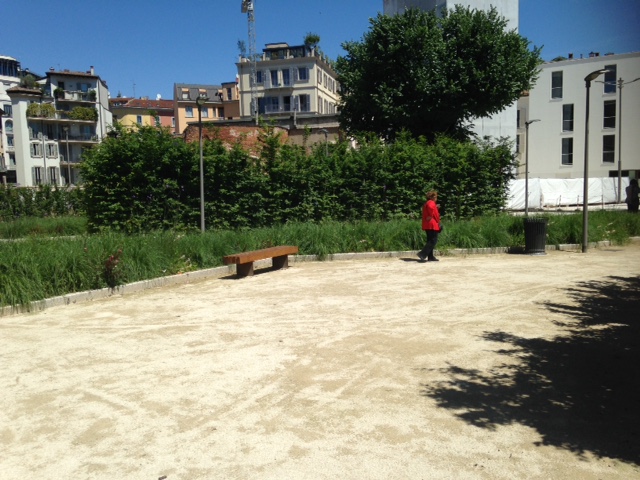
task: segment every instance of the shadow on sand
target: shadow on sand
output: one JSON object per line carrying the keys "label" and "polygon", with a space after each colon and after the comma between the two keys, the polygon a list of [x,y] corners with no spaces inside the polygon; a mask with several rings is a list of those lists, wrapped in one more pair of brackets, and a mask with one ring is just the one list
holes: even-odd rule
{"label": "shadow on sand", "polygon": [[459,417],[470,424],[483,428],[491,429],[498,425],[517,423],[536,429],[542,437],[541,444],[567,449],[580,455],[588,451],[597,456],[614,458],[640,466],[640,277],[608,277],[605,281],[580,283],[566,291],[569,299],[566,304],[544,303],[543,307],[568,319],[561,325],[567,332],[552,339],[524,338],[498,331],[484,333],[483,339],[504,344],[504,348],[497,351],[500,355],[511,356],[517,365],[505,364],[489,371],[450,367],[445,370],[449,379],[438,384],[423,385],[422,394],[434,398],[441,407],[456,410]]}

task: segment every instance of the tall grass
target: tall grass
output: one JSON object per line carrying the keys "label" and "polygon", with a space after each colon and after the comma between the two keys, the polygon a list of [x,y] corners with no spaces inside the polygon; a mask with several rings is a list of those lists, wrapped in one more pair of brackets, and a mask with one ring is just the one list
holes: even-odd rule
{"label": "tall grass", "polygon": [[[426,241],[418,220],[400,219],[387,222],[352,222],[295,223],[269,228],[216,231],[197,233],[162,232],[131,236],[119,233],[87,234],[81,231],[82,219],[54,218],[34,222],[26,221],[17,228],[0,222],[0,233],[15,239],[15,232],[28,226],[29,234],[16,241],[0,241],[0,306],[28,304],[33,301],[74,292],[101,288],[222,265],[222,256],[238,252],[285,244],[298,245],[300,254],[317,255],[321,258],[334,253],[378,251],[411,251],[420,249]],[[524,245],[524,223],[521,217],[502,215],[446,222],[437,248],[442,251],[455,248],[511,247]],[[640,236],[640,215],[604,211],[590,213],[589,241],[611,240],[619,244],[627,243],[629,236]],[[547,244],[581,243],[582,234],[582,214],[549,215]],[[75,237],[55,237],[75,233]],[[42,225],[37,230],[32,225]]]}
{"label": "tall grass", "polygon": [[58,217],[48,217],[44,218],[32,217],[25,217],[10,221],[4,222],[0,222],[0,238],[5,239],[14,239],[32,236],[67,236],[83,234],[87,232],[87,221],[86,217],[78,216],[62,216]]}

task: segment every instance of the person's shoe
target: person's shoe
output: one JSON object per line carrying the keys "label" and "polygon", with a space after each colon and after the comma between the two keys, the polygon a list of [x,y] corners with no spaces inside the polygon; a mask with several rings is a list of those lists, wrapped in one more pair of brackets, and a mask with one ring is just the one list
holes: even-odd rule
{"label": "person's shoe", "polygon": [[422,263],[423,262],[424,262],[426,258],[426,257],[421,254],[422,253],[417,253],[417,255]]}
{"label": "person's shoe", "polygon": [[436,262],[440,260],[435,257],[430,257],[429,256],[428,261],[432,262]]}

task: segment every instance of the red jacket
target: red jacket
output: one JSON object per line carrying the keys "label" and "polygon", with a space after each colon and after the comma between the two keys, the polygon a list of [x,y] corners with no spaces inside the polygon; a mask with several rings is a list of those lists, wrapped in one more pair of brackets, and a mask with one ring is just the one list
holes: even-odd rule
{"label": "red jacket", "polygon": [[431,230],[440,231],[440,215],[436,204],[433,200],[429,200],[423,205],[422,214],[422,230]]}

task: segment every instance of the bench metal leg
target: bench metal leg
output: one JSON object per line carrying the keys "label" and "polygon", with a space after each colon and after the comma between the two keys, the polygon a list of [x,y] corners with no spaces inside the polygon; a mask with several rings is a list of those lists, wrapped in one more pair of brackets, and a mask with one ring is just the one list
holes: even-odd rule
{"label": "bench metal leg", "polygon": [[250,276],[254,275],[253,262],[248,262],[250,263],[241,264],[237,264],[236,267],[236,272],[238,277],[243,277]]}
{"label": "bench metal leg", "polygon": [[288,268],[288,255],[283,255],[285,256],[279,256],[273,257],[272,265],[274,269],[277,269]]}

